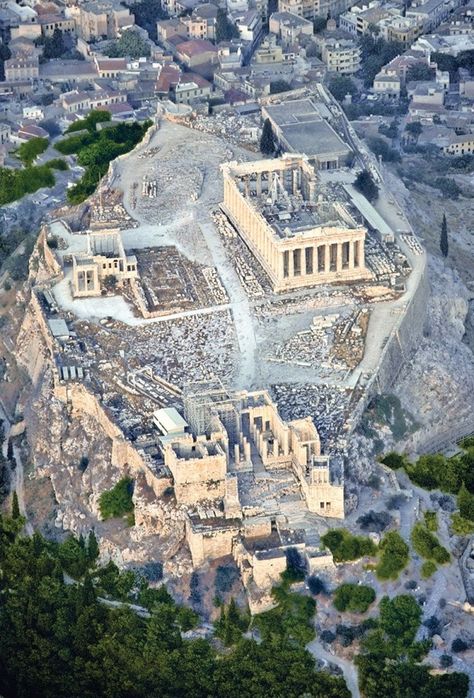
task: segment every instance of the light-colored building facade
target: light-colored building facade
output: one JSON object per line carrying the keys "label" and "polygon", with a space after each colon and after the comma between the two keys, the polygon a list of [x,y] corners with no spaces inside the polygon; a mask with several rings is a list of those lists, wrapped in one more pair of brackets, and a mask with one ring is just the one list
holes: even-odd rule
{"label": "light-colored building facade", "polygon": [[466,134],[468,135],[454,136],[451,141],[447,146],[443,147],[443,152],[448,155],[461,156],[467,154],[474,154],[474,134]]}
{"label": "light-colored building facade", "polygon": [[39,62],[37,57],[26,57],[18,56],[5,61],[4,66],[6,82],[27,81],[32,82],[38,79],[39,73]]}
{"label": "light-colored building facade", "polygon": [[100,39],[116,39],[123,28],[132,26],[135,22],[134,15],[130,13],[130,10],[117,2],[100,0],[87,2],[80,5],[69,8],[66,13],[76,21],[76,29],[78,36],[88,42]]}
{"label": "light-colored building facade", "polygon": [[287,12],[278,12],[272,14],[269,19],[269,28],[270,32],[278,36],[284,45],[288,46],[294,43],[302,35],[313,36],[313,23],[310,21],[293,13]]}
{"label": "light-colored building facade", "polygon": [[360,48],[356,42],[350,39],[327,39],[323,42],[321,57],[327,68],[328,72],[349,75],[356,73],[360,69],[361,61],[361,55]]}
{"label": "light-colored building facade", "polygon": [[290,12],[306,19],[313,19],[317,17],[330,17],[335,18],[348,9],[352,4],[351,0],[279,0],[278,5],[279,12]]}
{"label": "light-colored building facade", "polygon": [[224,181],[224,200],[222,208],[268,275],[274,290],[278,292],[325,283],[366,279],[371,277],[365,266],[364,252],[366,228],[357,224],[343,204],[328,201],[318,189],[318,178],[306,157],[295,155],[286,155],[281,158],[245,164],[229,163],[222,166]]}

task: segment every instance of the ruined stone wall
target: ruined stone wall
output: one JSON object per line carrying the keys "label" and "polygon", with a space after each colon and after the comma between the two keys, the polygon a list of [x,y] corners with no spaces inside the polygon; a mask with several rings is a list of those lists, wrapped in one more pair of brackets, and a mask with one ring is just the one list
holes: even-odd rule
{"label": "ruined stone wall", "polygon": [[212,532],[193,531],[192,527],[189,521],[186,524],[186,540],[189,546],[192,556],[193,566],[197,567],[207,561],[230,555],[232,552],[233,542],[239,531],[238,525],[230,525],[225,529],[218,529]]}
{"label": "ruined stone wall", "polygon": [[358,387],[362,392],[360,399],[351,406],[352,411],[351,416],[347,423],[347,429],[348,435],[356,428],[371,398],[378,394],[390,391],[400,371],[405,363],[414,353],[423,334],[426,318],[426,312],[430,292],[430,288],[426,270],[425,270],[404,313],[400,317],[400,321],[388,339],[381,355],[377,369],[366,385]]}
{"label": "ruined stone wall", "polygon": [[58,384],[55,388],[54,393],[57,398],[67,402],[71,407],[73,411],[82,412],[94,418],[101,429],[112,441],[112,454],[111,458],[113,464],[134,476],[143,474],[147,483],[153,490],[157,497],[163,496],[164,491],[169,485],[169,479],[159,477],[153,473],[140,453],[124,437],[117,425],[113,423],[99,402],[96,396],[83,385],[78,383],[70,383],[65,386]]}

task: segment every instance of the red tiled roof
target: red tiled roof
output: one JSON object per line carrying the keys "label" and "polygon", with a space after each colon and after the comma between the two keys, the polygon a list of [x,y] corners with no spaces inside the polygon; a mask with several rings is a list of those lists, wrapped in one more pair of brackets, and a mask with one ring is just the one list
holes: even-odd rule
{"label": "red tiled roof", "polygon": [[181,43],[176,46],[178,52],[186,55],[190,57],[198,55],[202,53],[209,52],[217,53],[217,49],[214,44],[206,40],[198,39],[194,39]]}

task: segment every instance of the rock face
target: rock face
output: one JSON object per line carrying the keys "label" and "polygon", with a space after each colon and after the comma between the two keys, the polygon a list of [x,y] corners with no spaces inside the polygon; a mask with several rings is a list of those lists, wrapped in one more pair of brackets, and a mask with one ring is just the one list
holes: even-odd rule
{"label": "rock face", "polygon": [[395,391],[404,406],[411,411],[422,426],[404,444],[407,449],[416,452],[431,451],[441,447],[446,442],[458,438],[474,427],[473,413],[474,409],[474,358],[470,348],[463,341],[466,317],[468,312],[468,291],[455,271],[444,266],[443,261],[431,258],[430,265],[431,294],[428,302],[427,329],[416,353],[399,378]]}
{"label": "rock face", "polygon": [[[184,511],[176,506],[173,497],[158,497],[147,481],[145,475],[135,472],[125,464],[118,464],[113,456],[113,441],[96,418],[87,412],[71,408],[55,397],[47,374],[35,396],[27,406],[28,435],[31,457],[35,467],[35,476],[50,478],[57,504],[54,514],[56,527],[78,535],[94,528],[98,537],[103,558],[113,559],[120,564],[139,564],[152,559],[167,563],[168,571],[180,572],[172,562],[182,546],[184,538]],[[134,477],[135,526],[127,527],[124,521],[100,521],[99,499],[102,492],[111,489],[125,474]],[[181,561],[180,566],[185,572],[187,568],[186,562]]]}

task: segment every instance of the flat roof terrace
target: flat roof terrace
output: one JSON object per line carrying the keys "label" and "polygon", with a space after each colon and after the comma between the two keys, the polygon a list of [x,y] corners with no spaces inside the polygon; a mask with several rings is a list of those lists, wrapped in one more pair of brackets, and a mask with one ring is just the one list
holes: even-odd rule
{"label": "flat roof terrace", "polygon": [[310,158],[333,154],[338,155],[348,155],[352,150],[339,136],[329,123],[323,119],[331,118],[331,114],[324,104],[315,104],[310,98],[285,102],[280,104],[265,106],[263,110],[280,132],[287,148],[293,152],[306,154]]}

